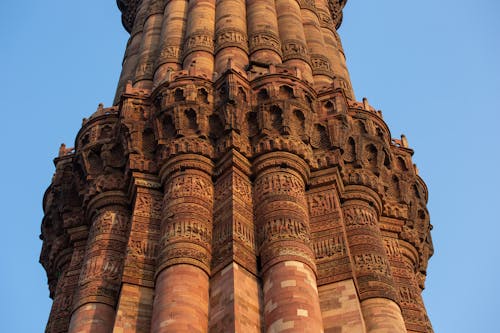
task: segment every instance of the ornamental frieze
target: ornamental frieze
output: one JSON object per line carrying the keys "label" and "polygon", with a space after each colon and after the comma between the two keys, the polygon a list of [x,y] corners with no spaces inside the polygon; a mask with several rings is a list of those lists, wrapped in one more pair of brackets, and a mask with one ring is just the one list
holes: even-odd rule
{"label": "ornamental frieze", "polygon": [[279,37],[270,31],[256,31],[250,35],[249,40],[250,52],[252,53],[261,50],[267,49],[272,50],[281,55],[282,51],[281,50],[281,43]]}
{"label": "ornamental frieze", "polygon": [[215,53],[219,52],[222,49],[228,47],[236,47],[240,48],[248,53],[248,42],[246,32],[239,30],[230,28],[232,29],[225,29],[217,30],[215,34]]}
{"label": "ornamental frieze", "polygon": [[300,40],[284,40],[282,45],[283,55],[283,60],[285,61],[293,59],[300,59],[310,64],[310,59],[307,51],[307,47],[305,43]]}
{"label": "ornamental frieze", "polygon": [[213,33],[209,31],[200,30],[195,32],[186,38],[184,45],[184,57],[189,53],[196,51],[204,51],[212,53],[214,52],[214,48]]}

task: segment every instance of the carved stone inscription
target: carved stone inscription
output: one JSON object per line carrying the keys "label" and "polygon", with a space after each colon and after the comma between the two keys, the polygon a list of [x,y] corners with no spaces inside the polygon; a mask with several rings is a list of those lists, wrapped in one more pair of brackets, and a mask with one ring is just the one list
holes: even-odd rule
{"label": "carved stone inscription", "polygon": [[159,184],[137,179],[136,184],[138,187],[136,196],[134,213],[132,219],[130,236],[128,241],[124,272],[124,281],[141,285],[150,286],[154,285],[154,267],[158,250],[159,228],[162,205],[162,197],[157,188]]}
{"label": "carved stone inscription", "polygon": [[201,51],[214,52],[214,43],[212,35],[206,31],[199,31],[190,35],[186,40],[184,46],[184,52],[186,53],[196,51]]}
{"label": "carved stone inscription", "polygon": [[128,236],[129,225],[128,222],[128,217],[122,214],[118,214],[114,212],[105,212],[98,217],[97,221],[95,221],[92,227],[89,239],[91,239],[96,242],[98,238],[102,236],[107,237],[112,234],[117,236],[126,237]]}
{"label": "carved stone inscription", "polygon": [[361,300],[373,297],[384,297],[397,301],[397,296],[392,277],[388,258],[384,246],[378,224],[378,218],[374,209],[367,205],[348,202],[343,211],[347,237],[356,277],[358,284],[360,296]]}
{"label": "carved stone inscription", "polygon": [[83,285],[93,280],[98,279],[103,279],[109,282],[118,282],[120,276],[121,270],[120,260],[115,258],[92,257],[86,261],[83,267],[80,281],[80,285]]}
{"label": "carved stone inscription", "polygon": [[280,40],[277,36],[272,33],[268,31],[258,31],[253,33],[249,41],[250,47],[251,52],[256,52],[254,51],[265,49],[269,49],[274,51],[279,54],[281,54],[281,45]]}
{"label": "carved stone inscription", "polygon": [[172,181],[168,183],[165,193],[165,196],[168,202],[173,199],[184,197],[195,197],[200,199],[209,200],[210,204],[212,202],[213,192],[213,187],[212,183],[209,179],[196,175],[183,175],[181,176],[175,177]]}
{"label": "carved stone inscription", "polygon": [[325,239],[321,239],[313,241],[313,248],[316,258],[316,259],[320,259],[327,258],[334,259],[345,256],[347,253],[347,251],[343,235],[333,235]]}
{"label": "carved stone inscription", "polygon": [[80,289],[76,306],[85,301],[98,301],[105,302],[111,305],[115,304],[118,294],[122,275],[126,241],[128,238],[129,222],[129,218],[124,212],[118,211],[104,211],[95,217],[91,228],[87,245],[87,249],[79,280]]}
{"label": "carved stone inscription", "polygon": [[162,204],[161,200],[156,200],[152,196],[148,195],[138,195],[136,201],[136,207],[134,213],[134,215],[148,218],[159,219],[161,218],[161,214]]}
{"label": "carved stone inscription", "polygon": [[162,241],[166,243],[173,241],[182,239],[183,240],[199,241],[203,243],[209,243],[211,240],[211,231],[205,223],[199,223],[195,220],[175,220],[169,223],[168,223],[163,234]]}
{"label": "carved stone inscription", "polygon": [[344,210],[344,219],[346,227],[360,227],[365,226],[377,228],[376,216],[374,212],[365,208],[361,206],[355,206]]}
{"label": "carved stone inscription", "polygon": [[228,47],[234,46],[235,47],[239,47],[246,51],[248,50],[248,44],[247,39],[246,32],[233,29],[225,29],[216,32],[216,36],[215,40],[216,42],[215,51],[216,53],[223,48]]}
{"label": "carved stone inscription", "polygon": [[301,221],[291,218],[278,218],[266,222],[259,230],[259,238],[262,244],[266,242],[271,242],[275,240],[286,239],[294,239],[301,240],[307,243],[309,240],[307,224],[303,221]]}
{"label": "carved stone inscription", "polygon": [[304,198],[304,186],[303,182],[293,175],[282,172],[283,173],[276,173],[268,174],[264,176],[259,178],[255,183],[255,189],[256,195],[263,197],[269,194],[274,195],[285,194],[297,197]]}
{"label": "carved stone inscription", "polygon": [[240,265],[253,272],[256,272],[255,240],[255,233],[253,223],[252,198],[252,190],[250,181],[247,176],[234,169],[228,172],[217,180],[215,188],[214,227],[213,238],[213,253],[212,267],[219,268],[226,266],[232,260],[237,259]]}
{"label": "carved stone inscription", "polygon": [[328,214],[332,213],[339,208],[335,201],[334,194],[330,192],[323,192],[319,193],[308,195],[308,200],[309,210],[311,218]]}
{"label": "carved stone inscription", "polygon": [[189,170],[178,174],[170,179],[165,186],[165,191],[160,242],[160,268],[177,263],[193,263],[208,271],[210,264],[210,257],[212,238],[212,217],[214,189],[212,181],[207,174],[193,170]]}
{"label": "carved stone inscription", "polygon": [[352,277],[350,262],[347,249],[347,245],[343,228],[342,217],[336,188],[332,185],[311,191],[307,195],[307,199],[309,211],[311,227],[312,248],[315,255],[318,272],[318,285],[340,281]]}
{"label": "carved stone inscription", "polygon": [[305,186],[300,176],[290,172],[278,170],[260,175],[254,183],[255,214],[257,223],[258,241],[261,253],[261,261],[264,266],[270,261],[280,260],[282,256],[291,256],[300,261],[309,264],[313,261],[313,255],[311,250],[309,220],[305,195]]}

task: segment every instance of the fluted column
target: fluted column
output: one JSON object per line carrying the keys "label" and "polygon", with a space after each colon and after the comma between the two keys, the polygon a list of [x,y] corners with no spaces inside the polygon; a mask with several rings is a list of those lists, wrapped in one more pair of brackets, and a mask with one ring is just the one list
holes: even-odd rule
{"label": "fluted column", "polygon": [[154,79],[155,84],[161,83],[166,77],[169,70],[174,71],[182,69],[182,61],[181,57],[182,47],[186,26],[186,20],[188,1],[186,0],[169,0],[166,6],[160,41],[161,44],[158,58],[156,64]]}
{"label": "fluted column", "polygon": [[402,261],[397,283],[399,289],[401,308],[408,332],[413,333],[422,332],[429,333],[433,332],[429,322],[418,282],[416,276],[417,273],[415,268],[418,267],[419,255],[414,246],[407,242],[399,239],[400,248],[399,259]]}
{"label": "fluted column", "polygon": [[[135,75],[143,33],[143,25],[147,7],[142,5],[135,18],[135,22],[128,41],[122,65],[122,69],[118,84],[117,90],[115,95],[114,104],[118,104],[118,103],[128,81],[132,81]],[[148,3],[148,0],[144,1]]]}
{"label": "fluted column", "polygon": [[244,69],[248,63],[248,45],[246,15],[246,8],[244,0],[218,0],[216,3],[215,28],[215,72],[221,74],[227,67],[229,59],[238,69]]}
{"label": "fluted column", "polygon": [[247,10],[247,22],[250,52],[250,60],[258,63],[273,64],[277,64],[281,63],[281,56],[282,54],[278,26],[276,10],[274,0],[246,0]]}
{"label": "fluted column", "polygon": [[314,83],[317,88],[329,85],[332,81],[333,73],[331,70],[331,65],[326,53],[326,49],[316,7],[309,2],[305,1],[300,1],[301,6],[303,6],[301,10],[303,24],[308,50],[310,55],[313,75],[314,79]]}
{"label": "fluted column", "polygon": [[215,11],[215,0],[190,0],[188,4],[188,18],[186,30],[186,35],[183,52],[183,68],[189,70],[194,67],[197,73],[204,75],[208,79],[212,79],[214,67],[214,43]]}
{"label": "fluted column", "polygon": [[149,3],[142,6],[147,6],[146,19],[144,24],[142,41],[139,52],[138,61],[135,73],[134,82],[134,87],[149,89],[151,89],[153,84],[154,66],[158,55],[162,24],[164,16],[165,0],[150,0]]}
{"label": "fluted column", "polygon": [[[60,269],[61,273],[58,281],[53,304],[50,315],[50,319],[45,332],[48,333],[61,333],[68,332],[75,292],[78,287],[78,280],[79,274],[82,264],[82,260],[85,252],[86,242],[88,235],[88,230],[86,226],[82,224],[83,221],[80,210],[76,212],[70,211],[62,214],[65,227],[68,227],[67,232],[69,236],[70,247],[72,247],[71,252],[67,250],[64,253],[63,260],[57,260],[62,264]],[[69,262],[65,264],[67,254],[69,257]]]}
{"label": "fluted column", "polygon": [[292,68],[297,68],[300,72],[300,74],[304,80],[313,83],[312,71],[310,63],[310,59],[307,48],[307,44],[303,26],[300,6],[296,0],[275,0],[280,38],[282,43],[283,57],[283,62]]}
{"label": "fluted column", "polygon": [[209,294],[209,281],[211,254],[212,222],[213,199],[214,193],[211,177],[213,165],[209,159],[200,155],[185,154],[170,159],[163,167],[160,172],[165,191],[160,234],[160,246],[158,260],[152,320],[152,332],[156,333],[171,332],[194,332],[198,333],[207,332],[208,328]]}
{"label": "fluted column", "polygon": [[397,296],[388,258],[384,245],[379,225],[379,216],[381,208],[381,204],[376,193],[368,188],[361,186],[352,185],[346,187],[344,194],[343,212],[348,245],[353,264],[354,274],[361,304],[362,311],[368,333],[406,332],[404,321],[397,300]]}
{"label": "fluted column", "polygon": [[79,292],[74,304],[75,311],[72,315],[68,333],[90,332],[95,333],[108,333],[112,331],[115,317],[115,307],[120,289],[124,254],[129,232],[129,212],[127,207],[128,201],[125,195],[120,191],[109,191],[97,195],[89,204],[90,219],[92,224],[90,229],[84,261],[79,280]]}
{"label": "fluted column", "polygon": [[254,161],[254,169],[256,177],[254,185],[254,208],[257,227],[259,248],[262,270],[264,318],[264,325],[266,332],[323,332],[317,287],[314,260],[314,256],[310,247],[310,235],[309,220],[305,194],[305,183],[308,177],[308,166],[303,160],[293,154],[282,152],[272,152],[259,157]]}
{"label": "fluted column", "polygon": [[316,3],[318,12],[320,19],[320,25],[325,47],[325,54],[330,62],[331,70],[337,79],[337,85],[341,86],[346,92],[346,94],[349,98],[354,99],[354,94],[353,92],[349,74],[346,64],[346,59],[341,45],[340,44],[340,38],[336,29],[328,8],[328,0],[318,0]]}
{"label": "fluted column", "polygon": [[45,333],[60,333],[67,332],[69,321],[69,316],[72,302],[73,290],[66,288],[68,281],[67,273],[70,259],[72,255],[70,251],[64,254],[64,262],[60,268],[60,275],[57,281],[56,287],[55,289],[53,302],[50,313],[49,320],[46,328]]}

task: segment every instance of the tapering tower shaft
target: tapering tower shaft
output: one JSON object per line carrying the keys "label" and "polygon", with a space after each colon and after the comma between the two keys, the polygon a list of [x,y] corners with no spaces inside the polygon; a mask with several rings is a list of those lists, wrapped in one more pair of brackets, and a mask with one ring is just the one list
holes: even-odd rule
{"label": "tapering tower shaft", "polygon": [[433,252],[427,203],[427,190],[412,161],[412,152],[405,137],[393,139],[380,111],[354,97],[339,34],[345,0],[118,0],[125,28],[130,32],[114,104],[110,109],[100,105],[88,119],[84,119],[72,149],[61,146],[53,181],[45,196],[41,261],[46,269],[54,302],[46,333],[139,333],[198,332],[293,333],[350,332],[373,333],[431,333],[432,329],[421,297],[429,257]]}
{"label": "tapering tower shaft", "polygon": [[123,70],[119,82],[115,103],[123,92],[127,82],[131,81],[133,86],[150,90],[160,85],[166,78],[168,72],[183,70],[199,73],[209,80],[215,80],[228,68],[228,63],[242,71],[248,71],[254,63],[266,66],[283,64],[287,67],[299,72],[301,77],[311,85],[319,89],[329,86],[334,82],[345,91],[348,98],[354,98],[345,58],[337,31],[340,26],[342,18],[342,9],[347,1],[307,1],[285,0],[262,1],[222,0],[199,0],[195,1],[177,0],[118,0],[119,5],[122,10],[124,26],[131,34],[125,53]]}

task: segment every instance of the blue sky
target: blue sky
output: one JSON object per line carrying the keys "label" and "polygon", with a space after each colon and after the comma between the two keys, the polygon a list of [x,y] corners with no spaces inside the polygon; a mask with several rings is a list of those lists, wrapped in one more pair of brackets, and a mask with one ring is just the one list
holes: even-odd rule
{"label": "blue sky", "polygon": [[[498,332],[496,320],[500,314],[499,249],[500,220],[498,214],[500,179],[496,173],[499,169],[500,75],[500,2],[496,0],[443,0],[430,2],[385,0],[373,1],[349,0],[341,32],[354,88],[358,99],[366,96],[372,105],[382,110],[395,138],[404,132],[415,151],[414,160],[430,189],[429,209],[434,230],[435,255],[430,261],[428,282],[424,297],[436,333]],[[0,62],[2,66],[0,85],[0,110],[3,122],[0,138],[2,145],[0,207],[3,214],[0,265],[0,332],[42,332],[50,309],[46,279],[38,260],[41,243],[38,238],[42,213],[41,202],[54,170],[52,162],[62,141],[71,146],[83,118],[93,113],[100,102],[111,105],[127,35],[121,26],[119,13],[114,0],[69,1],[65,0],[39,1],[1,0],[0,5]]]}

